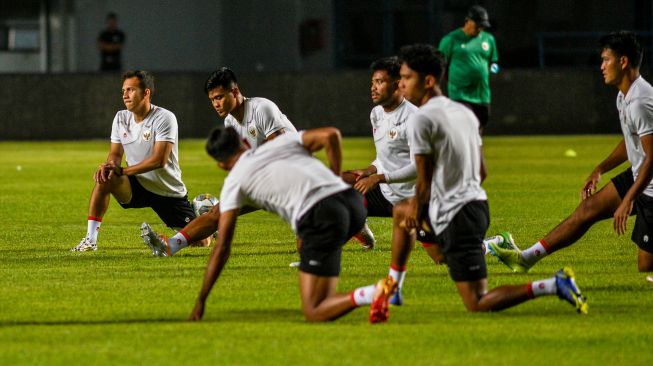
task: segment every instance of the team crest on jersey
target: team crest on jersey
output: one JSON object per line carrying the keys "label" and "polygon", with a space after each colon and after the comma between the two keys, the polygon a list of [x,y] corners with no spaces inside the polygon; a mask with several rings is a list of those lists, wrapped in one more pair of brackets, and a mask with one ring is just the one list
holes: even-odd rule
{"label": "team crest on jersey", "polygon": [[256,136],[256,128],[254,126],[250,126],[248,129],[248,131],[249,135],[250,135],[255,138]]}
{"label": "team crest on jersey", "polygon": [[151,130],[144,130],[143,133],[143,140],[146,141],[150,141],[151,137],[152,137]]}
{"label": "team crest on jersey", "polygon": [[484,41],[485,42],[482,42],[481,46],[484,51],[488,51],[489,49],[489,45],[488,43]]}
{"label": "team crest on jersey", "polygon": [[397,138],[398,134],[398,132],[396,128],[392,128],[388,133],[388,137],[392,140],[395,140]]}

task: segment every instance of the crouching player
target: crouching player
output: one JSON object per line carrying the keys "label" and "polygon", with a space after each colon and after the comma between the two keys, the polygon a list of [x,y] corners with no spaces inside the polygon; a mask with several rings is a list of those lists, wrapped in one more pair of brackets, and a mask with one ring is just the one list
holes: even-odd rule
{"label": "crouching player", "polygon": [[[341,165],[341,139],[339,131],[334,128],[323,128],[296,133],[288,132],[253,150],[247,149],[233,128],[213,130],[207,142],[206,150],[217,162],[219,167],[228,171],[220,197],[220,216],[217,241],[210,257],[200,293],[189,320],[200,320],[204,313],[206,300],[214,284],[220,275],[229,257],[238,216],[242,207],[255,206],[275,213],[288,222],[301,242],[299,274],[302,309],[307,321],[324,321],[336,319],[361,305],[370,304],[375,300],[383,302],[374,306],[387,317],[388,301],[396,289],[396,283],[390,278],[383,279],[369,291],[370,286],[347,293],[337,293],[336,289],[339,277],[342,246],[364,226],[366,214],[361,195],[342,181],[339,176]],[[311,154],[324,147],[330,170]]]}

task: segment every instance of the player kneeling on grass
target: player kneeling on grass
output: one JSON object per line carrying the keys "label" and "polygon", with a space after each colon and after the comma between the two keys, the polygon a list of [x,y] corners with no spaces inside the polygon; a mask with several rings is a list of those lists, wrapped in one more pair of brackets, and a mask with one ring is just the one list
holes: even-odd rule
{"label": "player kneeling on grass", "polygon": [[[111,194],[123,208],[136,208],[151,207],[169,228],[181,228],[196,217],[187,197],[187,190],[181,179],[178,152],[178,126],[176,117],[172,112],[152,104],[151,100],[154,89],[154,78],[149,72],[141,70],[126,72],[122,77],[122,99],[126,109],[117,112],[113,122],[110,151],[106,161],[100,165],[94,175],[95,185],[91,194],[88,211],[87,234],[77,246],[73,247],[71,251],[83,252],[97,250],[97,238],[102,219],[108,208]],[[208,245],[209,241],[207,234],[204,240],[199,240],[200,245]],[[127,167],[120,166],[124,155]]]}
{"label": "player kneeling on grass", "polygon": [[[300,289],[303,312],[307,321],[322,321],[333,320],[347,313],[363,303],[370,304],[376,299],[377,307],[387,319],[388,300],[397,287],[391,279],[381,280],[367,300],[354,302],[354,293],[335,293],[339,277],[342,246],[363,227],[366,214],[361,195],[342,181],[339,176],[341,165],[341,139],[339,131],[334,128],[324,128],[299,132],[288,132],[255,149],[247,149],[234,129],[229,127],[212,131],[206,146],[207,151],[217,162],[219,167],[230,172],[225,179],[220,198],[220,218],[218,226],[218,237],[209,261],[200,293],[190,319],[199,321],[203,316],[206,300],[213,285],[220,275],[229,257],[237,220],[241,208],[249,206],[260,207],[278,215],[288,222],[302,243],[300,250]],[[330,170],[311,154],[319,149],[325,149]]]}
{"label": "player kneeling on grass", "polygon": [[450,273],[468,311],[498,311],[518,304],[541,295],[557,295],[574,306],[578,312],[587,313],[587,305],[577,286],[571,269],[564,268],[550,278],[521,285],[505,285],[487,291],[487,273],[483,250],[483,239],[489,224],[489,212],[486,193],[480,185],[486,174],[482,154],[478,120],[471,111],[462,105],[443,96],[439,85],[445,66],[443,55],[429,44],[402,47],[400,57],[402,61],[400,87],[407,99],[419,106],[419,110],[411,115],[408,122],[408,136],[417,171],[416,194],[410,201],[394,205],[393,223],[392,267],[404,268],[415,239],[414,230],[422,228],[424,221],[436,235],[443,251]]}

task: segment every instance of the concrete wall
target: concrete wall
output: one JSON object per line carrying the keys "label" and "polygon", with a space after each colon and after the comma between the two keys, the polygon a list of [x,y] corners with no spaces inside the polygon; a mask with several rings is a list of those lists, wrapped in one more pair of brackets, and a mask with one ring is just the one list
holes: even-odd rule
{"label": "concrete wall", "polygon": [[[486,134],[620,133],[615,104],[616,89],[604,85],[599,72],[595,70],[563,70],[553,71],[509,70],[492,80],[494,97],[492,107],[493,115]],[[118,109],[124,109],[119,92],[121,83],[119,75],[80,74],[22,75],[0,75],[0,140],[32,139],[37,140],[95,138],[109,138],[112,119]],[[274,100],[299,129],[331,125],[339,127],[345,135],[369,135],[369,112],[372,106],[369,100],[369,76],[366,71],[351,72],[295,74],[291,73],[256,73],[239,75],[239,83],[244,96],[262,96]],[[204,137],[212,127],[222,124],[203,93],[203,85],[208,73],[156,73],[156,93],[153,102],[174,112],[178,117],[181,137]]]}

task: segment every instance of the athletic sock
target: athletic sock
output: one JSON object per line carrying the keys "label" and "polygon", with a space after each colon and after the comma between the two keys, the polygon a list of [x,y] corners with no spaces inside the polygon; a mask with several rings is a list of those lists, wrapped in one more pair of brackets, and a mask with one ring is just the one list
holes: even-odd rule
{"label": "athletic sock", "polygon": [[545,295],[549,295],[556,294],[556,281],[554,277],[550,278],[529,283],[529,297],[536,297]]}
{"label": "athletic sock", "polygon": [[544,240],[540,240],[529,248],[522,251],[522,257],[527,263],[532,265],[548,255],[547,247],[548,247]]}
{"label": "athletic sock", "polygon": [[389,272],[389,274],[398,285],[398,289],[402,288],[406,273],[406,268],[404,267],[400,267],[393,265],[391,265]]}
{"label": "athletic sock", "polygon": [[86,237],[90,243],[96,243],[98,234],[102,220],[102,218],[92,216],[88,216],[87,220],[87,230]]}
{"label": "athletic sock", "polygon": [[369,305],[373,302],[376,289],[376,284],[358,288],[351,293],[351,299],[352,303],[356,306]]}
{"label": "athletic sock", "polygon": [[181,229],[180,231],[168,240],[168,245],[172,256],[173,255],[180,250],[188,246],[189,244],[189,238],[186,233]]}

